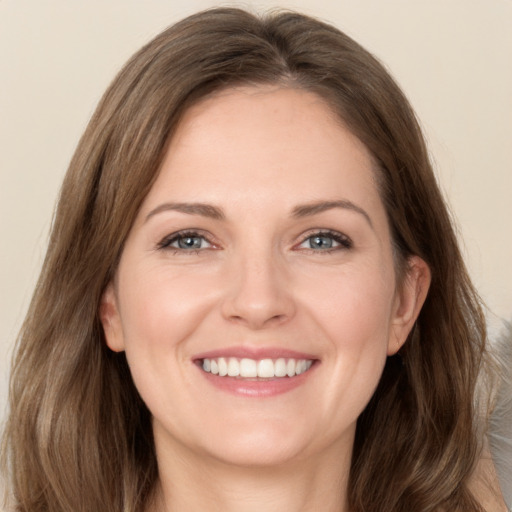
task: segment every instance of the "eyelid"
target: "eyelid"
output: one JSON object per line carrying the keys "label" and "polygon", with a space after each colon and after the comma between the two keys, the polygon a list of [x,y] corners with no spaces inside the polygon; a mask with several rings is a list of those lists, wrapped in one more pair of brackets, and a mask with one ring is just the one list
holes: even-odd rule
{"label": "eyelid", "polygon": [[[298,243],[294,245],[293,249],[300,249],[317,253],[327,253],[342,250],[347,250],[353,248],[353,242],[351,238],[341,232],[329,229],[323,229],[319,228],[310,230],[307,232],[302,234]],[[323,249],[301,248],[300,246],[305,243],[309,239],[316,236],[323,236],[332,238],[338,245],[331,248]]]}
{"label": "eyelid", "polygon": [[[213,237],[208,233],[200,229],[186,229],[177,231],[167,235],[158,242],[156,246],[156,250],[173,250],[177,252],[181,252],[196,253],[200,251],[214,249],[218,248],[218,246],[212,239]],[[198,237],[203,239],[210,245],[208,247],[197,249],[185,249],[177,247],[173,247],[171,244],[182,238],[186,238],[188,237]]]}
{"label": "eyelid", "polygon": [[[160,240],[156,245],[156,250],[173,250],[177,252],[196,253],[200,251],[215,249],[220,249],[219,245],[214,241],[211,234],[200,229],[184,229],[167,235]],[[317,253],[321,252],[326,253],[334,251],[351,249],[353,245],[352,239],[341,232],[329,229],[316,228],[309,230],[301,235],[299,241],[292,248],[297,250],[300,249]],[[188,237],[199,237],[205,240],[210,246],[198,249],[184,249],[170,245],[181,238]],[[315,236],[322,236],[331,238],[339,245],[325,249],[301,248],[300,246]]]}

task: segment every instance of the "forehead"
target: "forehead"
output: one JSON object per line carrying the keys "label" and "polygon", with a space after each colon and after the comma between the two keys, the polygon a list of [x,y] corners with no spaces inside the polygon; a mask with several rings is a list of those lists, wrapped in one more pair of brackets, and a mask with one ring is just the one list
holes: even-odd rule
{"label": "forehead", "polygon": [[295,203],[344,197],[364,203],[366,207],[381,206],[375,179],[375,166],[372,156],[359,139],[355,137],[320,96],[303,90],[276,86],[234,88],[222,91],[202,100],[186,111],[170,141],[159,175],[146,201],[182,200],[218,203],[237,201],[249,208],[255,199],[258,204],[277,202],[291,209]]}

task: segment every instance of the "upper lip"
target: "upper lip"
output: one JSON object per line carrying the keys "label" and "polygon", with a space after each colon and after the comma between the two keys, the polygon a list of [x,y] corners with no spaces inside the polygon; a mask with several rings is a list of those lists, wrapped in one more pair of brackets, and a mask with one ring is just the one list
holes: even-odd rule
{"label": "upper lip", "polygon": [[278,347],[261,347],[239,346],[233,346],[209,351],[198,354],[193,357],[194,360],[213,359],[222,357],[227,358],[231,357],[241,359],[245,358],[257,360],[268,359],[277,359],[281,358],[290,359],[297,359],[314,360],[318,358],[311,354]]}

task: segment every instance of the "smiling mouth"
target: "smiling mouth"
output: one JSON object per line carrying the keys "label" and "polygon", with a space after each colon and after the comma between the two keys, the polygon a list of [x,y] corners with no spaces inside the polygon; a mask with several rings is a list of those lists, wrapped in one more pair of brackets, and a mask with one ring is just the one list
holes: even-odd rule
{"label": "smiling mouth", "polygon": [[264,379],[291,378],[302,374],[308,371],[312,366],[315,361],[311,359],[296,359],[292,358],[264,359],[237,358],[233,357],[220,357],[216,358],[205,358],[198,361],[199,365],[204,372],[221,377],[233,377],[241,379]]}

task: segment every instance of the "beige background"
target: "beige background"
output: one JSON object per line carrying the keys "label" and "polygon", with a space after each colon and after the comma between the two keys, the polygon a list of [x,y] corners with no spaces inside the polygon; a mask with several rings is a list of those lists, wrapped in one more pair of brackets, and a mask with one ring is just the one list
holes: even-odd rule
{"label": "beige background", "polygon": [[[222,4],[241,5],[260,10],[277,5],[301,10],[329,21],[346,31],[383,60],[409,96],[424,126],[440,181],[449,199],[460,228],[471,273],[491,311],[490,320],[496,326],[496,317],[512,318],[512,0],[284,0],[280,2],[269,1]],[[4,415],[9,357],[43,258],[56,195],[73,150],[103,90],[119,68],[135,50],[169,24],[197,10],[220,3],[204,0],[138,0],[0,0],[0,419]]]}

